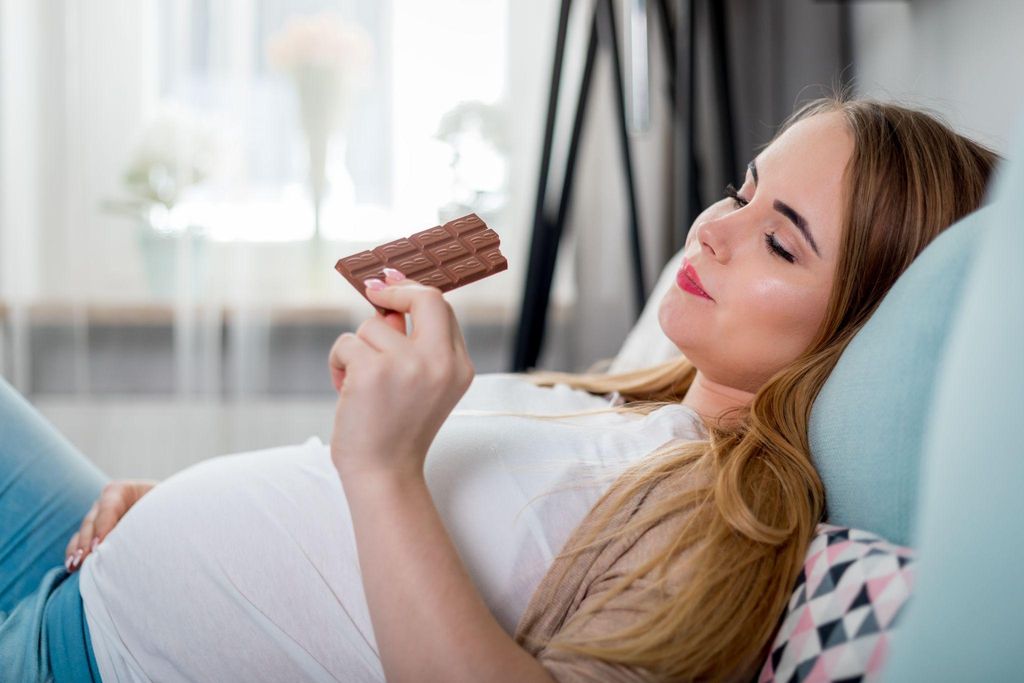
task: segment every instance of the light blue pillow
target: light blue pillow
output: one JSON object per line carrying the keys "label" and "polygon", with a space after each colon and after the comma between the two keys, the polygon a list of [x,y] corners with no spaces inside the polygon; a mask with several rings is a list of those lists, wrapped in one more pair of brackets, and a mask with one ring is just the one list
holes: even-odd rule
{"label": "light blue pillow", "polygon": [[926,417],[930,411],[933,386],[953,314],[961,294],[962,280],[992,207],[984,207],[945,230],[928,246],[894,284],[874,314],[848,346],[815,401],[809,421],[809,437],[812,457],[826,487],[827,523],[870,531],[898,545],[913,545],[911,532],[918,487],[918,470]]}
{"label": "light blue pillow", "polygon": [[1019,428],[1024,417],[1024,156],[1024,120],[1011,162],[1000,173],[984,239],[979,245],[951,331],[925,440],[921,484],[921,504],[915,535],[919,542],[918,578],[904,621],[894,634],[886,679],[893,681],[1020,681],[1024,671],[1024,590],[1019,574],[1024,563],[1024,448]]}

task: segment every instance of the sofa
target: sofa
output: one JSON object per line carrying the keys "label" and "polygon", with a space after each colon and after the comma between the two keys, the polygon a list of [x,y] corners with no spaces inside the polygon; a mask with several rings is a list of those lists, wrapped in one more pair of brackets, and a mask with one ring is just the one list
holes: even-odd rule
{"label": "sofa", "polygon": [[[872,318],[849,345],[814,403],[808,427],[812,456],[826,487],[827,523],[821,524],[759,680],[1024,681],[1024,587],[1015,580],[1024,558],[1024,448],[1011,428],[1024,418],[1024,120],[1007,161],[1000,165],[984,206],[946,230],[928,246],[890,290]],[[665,266],[651,299],[608,370],[626,370],[679,354],[657,327],[657,307],[682,258],[680,252]]]}

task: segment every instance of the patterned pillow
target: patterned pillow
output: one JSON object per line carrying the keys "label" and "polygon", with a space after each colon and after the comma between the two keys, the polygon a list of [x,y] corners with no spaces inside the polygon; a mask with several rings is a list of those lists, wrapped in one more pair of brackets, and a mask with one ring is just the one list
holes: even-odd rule
{"label": "patterned pillow", "polygon": [[914,554],[910,548],[892,545],[870,532],[819,523],[786,612],[783,616],[767,662],[763,666],[758,681],[779,683],[877,680],[881,673],[888,646],[888,635],[910,594],[915,573]]}

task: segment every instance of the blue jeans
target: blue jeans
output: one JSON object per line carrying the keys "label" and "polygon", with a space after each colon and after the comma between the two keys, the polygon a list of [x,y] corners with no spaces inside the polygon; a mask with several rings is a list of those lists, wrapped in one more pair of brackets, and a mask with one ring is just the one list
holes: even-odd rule
{"label": "blue jeans", "polygon": [[109,479],[85,458],[17,392],[0,377],[0,680],[23,681],[100,681],[99,672],[93,655],[78,586],[78,572],[68,575],[63,564],[65,547]]}

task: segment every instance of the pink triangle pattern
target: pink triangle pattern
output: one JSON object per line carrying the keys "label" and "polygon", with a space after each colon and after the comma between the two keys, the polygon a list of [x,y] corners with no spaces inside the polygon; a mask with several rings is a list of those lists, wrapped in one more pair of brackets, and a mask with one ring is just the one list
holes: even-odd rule
{"label": "pink triangle pattern", "polygon": [[867,586],[869,595],[873,602],[880,599],[885,589],[893,578],[894,578],[895,574],[889,574],[867,580]]}
{"label": "pink triangle pattern", "polygon": [[800,618],[793,632],[794,635],[798,635],[815,628],[815,623],[812,614],[810,610],[802,610]]}
{"label": "pink triangle pattern", "polygon": [[851,541],[846,541],[840,543],[834,544],[828,547],[827,552],[830,562],[830,564],[835,564],[842,558],[843,554],[851,545]]}
{"label": "pink triangle pattern", "polygon": [[868,661],[866,673],[875,676],[880,675],[882,671],[884,661],[888,651],[888,642],[886,637],[883,633],[878,639],[878,641],[869,661]]}
{"label": "pink triangle pattern", "polygon": [[[867,531],[820,523],[805,555],[804,571],[793,592],[786,613],[758,678],[759,683],[826,683],[836,680],[875,678],[882,672],[888,646],[888,635],[899,621],[901,609],[910,597],[915,572],[914,551],[910,548],[894,545]],[[835,565],[851,563],[836,586],[812,598],[827,574]],[[798,606],[797,599],[803,590],[808,598]]]}

